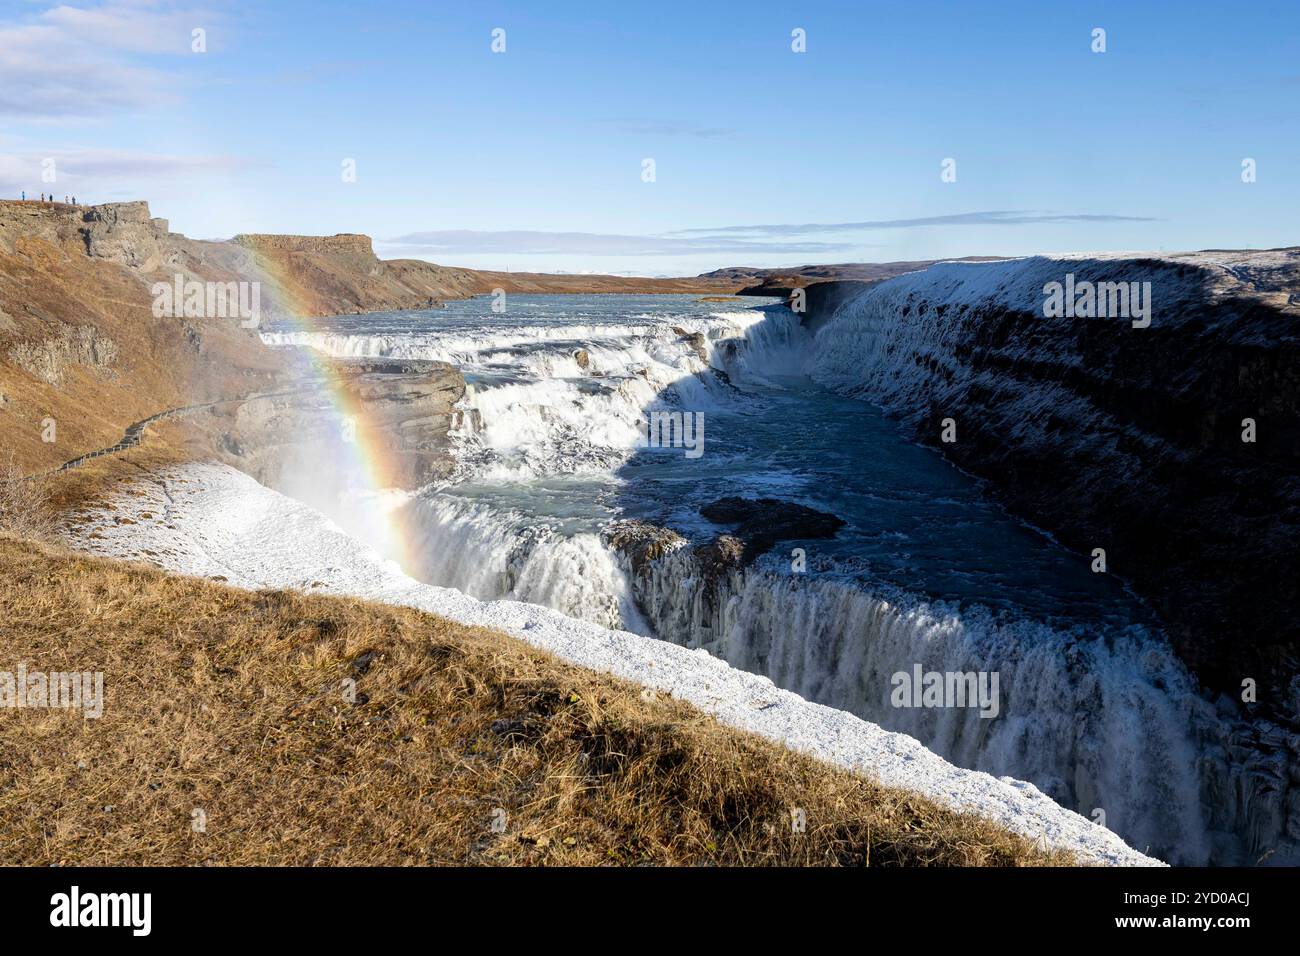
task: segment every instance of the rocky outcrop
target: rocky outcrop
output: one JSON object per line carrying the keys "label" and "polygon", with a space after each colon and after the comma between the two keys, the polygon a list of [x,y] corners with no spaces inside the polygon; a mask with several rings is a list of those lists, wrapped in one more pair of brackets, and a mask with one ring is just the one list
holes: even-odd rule
{"label": "rocky outcrop", "polygon": [[709,364],[709,356],[706,337],[701,331],[690,332],[678,326],[673,326],[671,330],[691,347],[701,362],[707,365]]}
{"label": "rocky outcrop", "polygon": [[606,545],[626,556],[633,571],[638,573],[653,561],[686,545],[686,539],[672,530],[638,520],[626,519],[611,523],[605,530],[603,535]]}
{"label": "rocky outcrop", "polygon": [[699,571],[699,578],[702,584],[701,594],[709,604],[716,604],[718,585],[731,574],[739,571],[752,561],[754,555],[748,552],[747,543],[732,534],[722,534],[712,540],[694,548],[692,554]]}
{"label": "rocky outcrop", "polygon": [[778,541],[824,539],[833,538],[845,522],[837,516],[801,505],[772,498],[752,499],[737,497],[725,497],[701,507],[700,514],[714,524],[732,525],[732,535],[743,544],[743,563],[748,563],[775,546]]}
{"label": "rocky outcrop", "polygon": [[168,232],[166,220],[152,218],[147,203],[141,201],[92,206],[84,213],[81,231],[85,241],[87,254],[94,258],[103,258],[146,272],[151,272],[163,265]]}
{"label": "rocky outcrop", "polygon": [[436,361],[368,359],[334,361],[320,366],[291,391],[239,404],[232,410],[215,409],[214,414],[224,417],[218,431],[226,459],[264,484],[283,489],[309,478],[314,482],[343,486],[359,476],[346,473],[349,467],[365,466],[369,473],[361,477],[377,486],[413,490],[447,477],[455,466],[447,436],[465,387],[464,378],[454,366]]}
{"label": "rocky outcrop", "polygon": [[21,369],[51,385],[62,385],[70,367],[79,366],[97,370],[107,370],[118,359],[118,349],[113,340],[101,335],[93,325],[75,326],[60,323],[55,337],[35,342],[21,342],[10,349],[8,355],[11,362]]}
{"label": "rocky outcrop", "polygon": [[[272,280],[267,291],[272,309],[298,315],[328,315],[385,310],[425,309],[445,298],[463,298],[477,292],[471,271],[409,261],[384,262],[375,255],[370,237],[362,235],[306,236],[246,234],[236,236],[229,245],[249,252],[252,269]],[[205,249],[205,254],[222,256],[223,250]]]}
{"label": "rocky outcrop", "polygon": [[[659,635],[670,640],[685,641],[684,635],[691,634],[690,617],[698,616],[712,622],[719,618],[719,596],[733,577],[738,580],[747,562],[744,556],[744,543],[732,535],[724,534],[692,548],[687,539],[673,530],[642,521],[626,519],[611,523],[602,534],[605,544],[621,557],[628,571],[634,598],[640,610],[652,623]],[[673,593],[681,590],[674,585],[682,580],[691,581],[691,612],[683,613],[673,600]]]}
{"label": "rocky outcrop", "polygon": [[374,481],[381,487],[395,487],[412,490],[449,476],[455,465],[447,435],[455,413],[454,405],[465,395],[465,380],[458,368],[447,363],[434,361],[361,359],[337,364],[345,406],[359,409],[360,427],[374,457]]}
{"label": "rocky outcrop", "polygon": [[780,541],[833,538],[845,521],[833,515],[779,499],[748,499],[734,496],[721,498],[700,508],[701,515],[714,524],[733,526],[732,530],[689,548],[688,540],[673,530],[637,520],[622,520],[609,525],[604,534],[605,544],[625,557],[638,604],[667,639],[677,639],[699,628],[672,625],[664,611],[664,581],[693,581],[693,615],[712,622],[719,619],[721,596],[736,591],[745,569]]}
{"label": "rocky outcrop", "polygon": [[[340,407],[354,417],[373,481],[410,489],[445,476],[452,468],[447,433],[464,382],[456,370],[441,363],[345,361],[311,369],[287,351],[270,349],[237,318],[158,314],[154,294],[157,283],[191,282],[257,284],[261,291],[261,321],[300,314],[427,306],[435,293],[469,294],[469,285],[427,284],[461,272],[423,263],[417,268],[380,262],[366,236],[307,237],[254,235],[231,242],[198,242],[174,233],[141,202],[84,207],[61,204],[0,202],[0,360],[0,386],[16,400],[6,403],[4,428],[30,471],[52,467],[90,449],[108,447],[128,424],[167,409],[214,403],[207,412],[185,417],[184,427],[235,464],[271,484],[298,470],[303,458],[318,459],[321,476],[339,471],[327,458],[334,451],[341,462],[359,458],[339,445]],[[42,440],[44,419],[57,421],[59,442]]]}
{"label": "rocky outcrop", "polygon": [[186,278],[227,280],[241,277],[192,253],[189,241],[168,231],[165,221],[152,218],[144,202],[87,207],[56,203],[0,201],[0,311],[6,318],[0,321],[0,388],[10,399],[0,411],[0,433],[22,467],[29,472],[48,470],[79,455],[117,443],[127,426],[165,409],[242,396],[272,388],[282,360],[262,345],[255,331],[231,320],[156,315],[152,285],[182,272]]}

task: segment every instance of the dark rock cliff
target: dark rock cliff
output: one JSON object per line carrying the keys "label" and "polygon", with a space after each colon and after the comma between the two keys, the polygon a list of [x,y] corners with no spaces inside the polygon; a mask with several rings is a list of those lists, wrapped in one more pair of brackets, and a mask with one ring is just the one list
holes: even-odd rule
{"label": "dark rock cliff", "polygon": [[[1300,255],[1297,249],[1261,253],[1207,253],[1155,259],[1033,259],[980,265],[944,266],[876,285],[842,282],[810,287],[806,322],[818,331],[819,378],[898,413],[921,441],[936,447],[962,468],[984,478],[1007,507],[1085,555],[1104,548],[1110,571],[1126,578],[1161,613],[1177,651],[1208,688],[1240,698],[1244,679],[1259,682],[1259,704],[1271,717],[1295,722],[1300,688],[1295,678],[1300,636],[1295,613],[1300,595]],[[1151,323],[1141,329],[1126,317],[1046,317],[1044,287],[1070,273],[1081,281],[1150,282]],[[956,440],[944,441],[944,420],[952,419]]]}

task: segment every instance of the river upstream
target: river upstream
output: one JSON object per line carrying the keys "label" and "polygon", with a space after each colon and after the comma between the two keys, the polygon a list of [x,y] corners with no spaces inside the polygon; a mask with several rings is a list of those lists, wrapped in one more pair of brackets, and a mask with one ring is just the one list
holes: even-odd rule
{"label": "river upstream", "polygon": [[[1207,793],[1205,752],[1217,733],[1216,715],[1162,639],[1148,612],[1113,575],[1094,573],[1089,556],[1073,553],[993,505],[981,485],[930,450],[908,441],[884,411],[819,384],[828,343],[814,340],[791,311],[770,300],[704,301],[692,296],[518,296],[494,313],[492,297],[450,303],[446,309],[317,319],[312,330],[268,327],[262,336],[269,345],[315,349],[333,356],[438,359],[461,368],[468,385],[454,432],[458,470],[451,480],[409,496],[396,516],[412,546],[411,576],[485,600],[508,598],[547,606],[571,617],[707,650],[794,692],[911,736],[957,765],[1031,781],[1064,806],[1104,824],[1137,848],[1178,863],[1233,862],[1234,839]],[[832,538],[782,539],[762,555],[706,583],[694,549],[733,529],[705,518],[701,509],[727,496],[775,500],[835,516],[844,523]],[[915,706],[921,695],[899,701],[897,676],[933,673],[993,676],[996,702],[990,706]],[[640,567],[609,543],[612,524],[630,519],[671,530],[686,539]],[[647,420],[692,424],[676,442],[655,442]]]}

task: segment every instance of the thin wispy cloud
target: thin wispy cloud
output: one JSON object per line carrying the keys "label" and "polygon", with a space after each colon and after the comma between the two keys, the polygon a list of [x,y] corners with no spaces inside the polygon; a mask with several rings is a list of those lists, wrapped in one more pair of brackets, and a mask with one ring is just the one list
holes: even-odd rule
{"label": "thin wispy cloud", "polygon": [[691,236],[732,234],[777,235],[783,236],[899,229],[933,226],[1000,226],[1061,223],[1151,222],[1160,220],[1151,217],[1105,214],[1035,212],[1031,211],[1002,211],[994,210],[926,217],[834,223],[730,225],[725,226],[692,228],[668,233],[673,236]]}
{"label": "thin wispy cloud", "polygon": [[859,244],[807,241],[764,241],[736,238],[695,238],[594,233],[582,232],[439,230],[412,233],[384,240],[382,244],[387,250],[406,255],[455,255],[503,253],[525,255],[652,256],[711,254],[776,254],[795,253],[820,254],[860,248]]}
{"label": "thin wispy cloud", "polygon": [[190,55],[191,31],[196,27],[213,24],[215,17],[198,9],[144,0],[111,0],[95,7],[53,6],[43,11],[0,20],[0,115],[32,121],[53,121],[93,118],[121,111],[153,108],[175,100],[176,79],[157,62],[161,57]]}
{"label": "thin wispy cloud", "polygon": [[1050,213],[1026,211],[981,211],[939,216],[837,223],[763,224],[689,228],[656,235],[609,234],[580,232],[444,230],[417,232],[384,240],[383,246],[412,255],[451,255],[503,253],[525,255],[653,256],[708,254],[803,254],[820,255],[866,248],[870,244],[850,241],[813,241],[804,236],[935,226],[1006,226],[1056,223],[1157,222],[1150,217],[1085,213]]}
{"label": "thin wispy cloud", "polygon": [[337,79],[341,77],[354,77],[366,70],[372,70],[383,66],[382,61],[362,58],[340,58],[340,59],[316,62],[295,70],[278,70],[262,76],[249,76],[247,82],[258,84],[270,82],[282,85],[312,85]]}
{"label": "thin wispy cloud", "polygon": [[30,196],[42,190],[43,182],[41,176],[46,160],[53,160],[57,176],[57,192],[83,192],[93,187],[104,188],[132,180],[152,182],[205,175],[234,173],[253,164],[242,157],[219,155],[173,155],[103,149],[75,148],[40,154],[0,154],[0,191],[11,194],[25,189]]}

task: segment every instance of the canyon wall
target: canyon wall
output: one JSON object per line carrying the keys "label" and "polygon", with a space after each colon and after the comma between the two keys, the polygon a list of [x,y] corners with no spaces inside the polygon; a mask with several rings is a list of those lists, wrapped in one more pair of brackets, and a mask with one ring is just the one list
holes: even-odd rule
{"label": "canyon wall", "polygon": [[[987,264],[946,264],[849,292],[843,282],[811,296],[807,322],[817,330],[814,376],[824,383],[882,406],[903,420],[916,437],[983,479],[1012,512],[1051,532],[1084,559],[1103,548],[1109,572],[1127,579],[1161,613],[1174,648],[1208,688],[1241,701],[1244,680],[1258,683],[1258,703],[1242,705],[1297,732],[1300,681],[1296,681],[1300,551],[1300,250],[1267,252],[1215,252],[1162,257],[1034,258]],[[1139,283],[1150,295],[1150,327],[1128,316],[1046,316],[1047,289],[1072,275],[1082,303],[1083,283]]]}
{"label": "canyon wall", "polygon": [[466,298],[500,289],[508,294],[581,293],[653,294],[668,293],[731,294],[738,284],[727,280],[706,278],[662,278],[493,272],[443,266],[415,259],[380,260],[374,253],[370,236],[343,234],[326,237],[271,235],[238,235],[231,244],[251,251],[258,266],[272,279],[272,303],[281,302],[284,311],[309,316],[429,308],[441,300]]}

